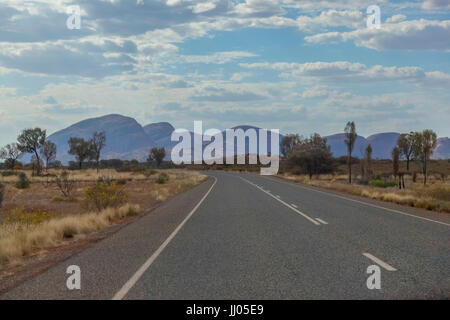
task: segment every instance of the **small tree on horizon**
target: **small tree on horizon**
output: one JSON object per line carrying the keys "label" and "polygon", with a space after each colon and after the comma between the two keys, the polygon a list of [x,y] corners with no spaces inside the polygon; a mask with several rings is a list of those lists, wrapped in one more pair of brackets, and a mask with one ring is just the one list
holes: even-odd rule
{"label": "small tree on horizon", "polygon": [[365,155],[364,158],[361,162],[362,173],[362,177],[363,181],[367,181],[371,178],[372,174],[372,154],[373,150],[371,144],[370,144],[366,147],[365,151]]}
{"label": "small tree on horizon", "polygon": [[298,167],[308,174],[311,180],[314,174],[329,173],[333,171],[333,161],[332,154],[330,150],[330,146],[327,145],[327,139],[320,136],[320,135],[316,133],[309,138],[300,141],[298,144],[294,145],[293,149],[290,154],[288,160],[291,164]]}
{"label": "small tree on horizon", "polygon": [[85,160],[91,158],[92,156],[92,150],[90,141],[87,141],[82,138],[71,137],[68,142],[69,146],[69,151],[67,152],[71,155],[75,156],[76,159],[79,165],[79,169],[81,170],[82,169],[82,165]]}
{"label": "small tree on horizon", "polygon": [[433,153],[437,143],[437,136],[435,132],[431,130],[427,129],[420,132],[415,132],[412,134],[413,152],[414,159],[422,163],[422,172],[424,176],[424,186],[427,183],[428,163]]}
{"label": "small tree on horizon", "polygon": [[280,150],[282,154],[285,158],[288,158],[293,149],[295,145],[301,142],[301,137],[297,134],[289,134],[284,136],[280,144]]}
{"label": "small tree on horizon", "polygon": [[0,159],[1,159],[5,160],[5,164],[9,169],[14,170],[16,164],[18,159],[22,156],[22,154],[19,149],[17,143],[10,143],[12,144],[8,144],[0,150]]}
{"label": "small tree on horizon", "polygon": [[42,146],[45,142],[46,138],[46,130],[41,130],[43,129],[37,127],[33,129],[24,129],[17,139],[18,143],[18,148],[20,152],[26,153],[30,153],[34,155],[36,159],[36,163],[37,167],[36,169],[37,175],[40,175],[41,169],[41,163],[39,155],[39,151]]}
{"label": "small tree on horizon", "polygon": [[46,141],[45,141],[40,150],[40,152],[45,161],[45,166],[48,171],[49,162],[56,159],[56,155],[57,149],[56,144],[48,140]]}
{"label": "small tree on horizon", "polygon": [[399,149],[400,153],[400,155],[404,157],[406,161],[407,166],[407,170],[409,173],[410,161],[411,160],[413,153],[413,148],[412,133],[408,134],[401,134],[398,139],[397,141],[397,145]]}
{"label": "small tree on horizon", "polygon": [[393,169],[393,174],[395,178],[399,175],[399,165],[400,151],[398,147],[394,147],[392,151]]}
{"label": "small tree on horizon", "polygon": [[161,164],[166,154],[165,150],[162,146],[162,148],[157,148],[155,147],[150,150],[149,158],[148,156],[147,162],[150,164],[155,161],[158,168]]}
{"label": "small tree on horizon", "polygon": [[106,136],[104,132],[100,131],[101,132],[94,132],[93,137],[90,141],[91,147],[91,153],[92,159],[96,161],[96,163],[97,173],[99,170],[99,165],[101,153],[101,150],[105,147],[106,143]]}
{"label": "small tree on horizon", "polygon": [[348,163],[348,169],[349,171],[348,176],[348,180],[351,185],[352,179],[351,177],[352,173],[352,154],[356,139],[357,139],[357,136],[355,124],[352,120],[352,122],[348,122],[345,128],[345,143],[347,147]]}

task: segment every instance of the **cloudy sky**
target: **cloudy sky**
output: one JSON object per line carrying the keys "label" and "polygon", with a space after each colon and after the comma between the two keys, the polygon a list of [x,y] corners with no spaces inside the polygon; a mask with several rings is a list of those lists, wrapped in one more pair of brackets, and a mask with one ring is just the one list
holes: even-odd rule
{"label": "cloudy sky", "polygon": [[[203,120],[205,127],[222,129],[240,124],[249,124],[269,128],[280,128],[282,133],[294,132],[306,135],[315,132],[325,135],[342,131],[347,120],[354,120],[361,135],[387,131],[405,132],[432,127],[440,136],[450,136],[450,0],[390,1],[362,0],[37,0],[0,0],[0,146],[13,141],[24,127],[41,126],[51,133],[83,119],[112,113],[118,113],[136,118],[142,125],[159,121],[170,121],[175,127],[193,129],[193,120]],[[366,23],[368,5],[378,5],[381,10],[381,29],[368,29]],[[81,29],[67,29],[67,8],[70,4],[81,7]]]}

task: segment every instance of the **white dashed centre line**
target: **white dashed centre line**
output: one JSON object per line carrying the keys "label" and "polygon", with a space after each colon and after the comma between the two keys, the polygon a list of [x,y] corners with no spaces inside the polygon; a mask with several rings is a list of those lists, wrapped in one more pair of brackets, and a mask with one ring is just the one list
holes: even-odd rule
{"label": "white dashed centre line", "polygon": [[374,262],[388,271],[396,271],[398,270],[388,264],[384,262],[378,258],[374,256],[369,253],[363,253],[364,257],[365,256]]}
{"label": "white dashed centre line", "polygon": [[326,225],[329,224],[323,220],[319,218],[316,218],[316,220],[317,220],[323,224]]}

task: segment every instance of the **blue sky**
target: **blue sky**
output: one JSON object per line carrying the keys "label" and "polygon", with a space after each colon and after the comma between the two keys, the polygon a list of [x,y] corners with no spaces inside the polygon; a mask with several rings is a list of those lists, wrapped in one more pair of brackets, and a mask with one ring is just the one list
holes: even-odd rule
{"label": "blue sky", "polygon": [[[450,0],[396,1],[356,0],[106,0],[0,0],[0,146],[13,141],[22,128],[40,126],[51,133],[83,119],[113,113],[118,113],[136,118],[142,125],[159,121],[170,121],[175,127],[192,129],[194,120],[203,120],[205,128],[223,129],[241,124],[248,124],[308,135],[314,132],[326,135],[342,131],[347,121],[354,120],[361,135],[390,131],[403,132],[432,128],[441,136],[450,136]],[[78,5],[81,10],[81,30],[66,28],[67,6]],[[381,28],[367,29],[367,7],[378,4],[381,11]]]}

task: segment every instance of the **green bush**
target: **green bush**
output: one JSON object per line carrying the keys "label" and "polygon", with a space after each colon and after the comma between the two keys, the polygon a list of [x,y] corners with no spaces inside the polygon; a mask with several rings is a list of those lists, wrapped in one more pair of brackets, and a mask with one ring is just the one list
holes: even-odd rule
{"label": "green bush", "polygon": [[374,179],[369,181],[369,185],[374,187],[385,188],[390,187],[394,187],[397,185],[396,182],[386,181],[381,180],[377,179]]}
{"label": "green bush", "polygon": [[16,188],[21,189],[25,189],[29,187],[30,186],[30,182],[26,174],[22,172],[21,172],[18,177],[18,180],[16,184]]}
{"label": "green bush", "polygon": [[165,173],[160,173],[157,179],[156,178],[156,183],[160,184],[164,184],[169,180],[169,176]]}
{"label": "green bush", "polygon": [[124,190],[114,183],[108,184],[101,182],[96,182],[91,186],[87,187],[85,191],[85,195],[83,203],[86,208],[91,210],[92,209],[100,211],[109,207],[118,207],[124,204],[128,201],[128,197]]}

